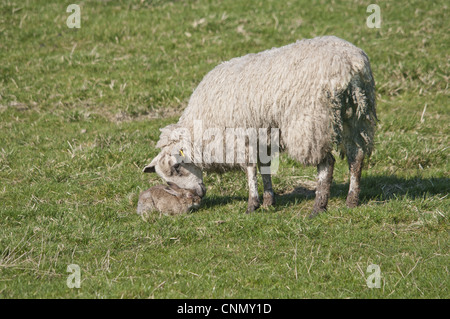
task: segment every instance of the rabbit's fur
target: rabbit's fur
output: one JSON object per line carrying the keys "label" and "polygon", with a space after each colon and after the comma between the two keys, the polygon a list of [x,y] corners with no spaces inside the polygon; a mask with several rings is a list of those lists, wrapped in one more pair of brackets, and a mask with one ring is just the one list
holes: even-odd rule
{"label": "rabbit's fur", "polygon": [[140,215],[147,212],[157,212],[169,215],[176,215],[188,212],[190,209],[199,207],[201,199],[193,190],[183,189],[172,183],[167,183],[170,185],[157,185],[142,192],[139,197],[137,209],[137,213]]}

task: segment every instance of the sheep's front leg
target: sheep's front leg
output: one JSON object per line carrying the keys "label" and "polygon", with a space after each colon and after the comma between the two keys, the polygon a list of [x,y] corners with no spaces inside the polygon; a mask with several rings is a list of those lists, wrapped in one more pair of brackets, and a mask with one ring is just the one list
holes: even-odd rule
{"label": "sheep's front leg", "polygon": [[258,195],[257,174],[257,168],[256,164],[248,164],[247,169],[246,167],[248,181],[249,195],[248,203],[248,207],[246,213],[250,213],[259,208],[260,204]]}
{"label": "sheep's front leg", "polygon": [[309,217],[311,218],[316,216],[321,212],[326,210],[328,202],[330,195],[330,190],[332,182],[333,172],[335,160],[331,154],[328,154],[322,162],[317,166],[318,172],[318,180],[317,184],[315,201],[313,211]]}
{"label": "sheep's front leg", "polygon": [[349,157],[348,159],[350,175],[349,191],[347,196],[346,203],[347,207],[352,208],[356,207],[359,203],[360,185],[361,174],[363,165],[364,156],[364,152],[360,149],[357,153],[357,155],[351,158]]}

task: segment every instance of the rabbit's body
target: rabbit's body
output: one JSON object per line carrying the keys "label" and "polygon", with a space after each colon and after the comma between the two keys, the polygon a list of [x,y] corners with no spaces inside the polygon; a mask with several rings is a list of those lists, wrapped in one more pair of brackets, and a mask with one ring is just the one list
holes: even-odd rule
{"label": "rabbit's body", "polygon": [[194,191],[177,187],[176,185],[171,183],[169,186],[165,185],[157,185],[144,191],[140,194],[137,209],[137,213],[141,215],[146,212],[158,212],[169,215],[176,215],[186,213],[192,208],[196,208],[200,205],[201,199]]}

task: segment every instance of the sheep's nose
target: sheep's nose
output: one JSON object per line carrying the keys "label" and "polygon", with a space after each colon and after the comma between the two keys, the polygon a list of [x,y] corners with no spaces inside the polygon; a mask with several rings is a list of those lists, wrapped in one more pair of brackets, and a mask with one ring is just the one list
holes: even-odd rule
{"label": "sheep's nose", "polygon": [[198,188],[196,190],[197,195],[201,197],[204,197],[206,194],[206,188],[204,184],[202,183],[200,183]]}

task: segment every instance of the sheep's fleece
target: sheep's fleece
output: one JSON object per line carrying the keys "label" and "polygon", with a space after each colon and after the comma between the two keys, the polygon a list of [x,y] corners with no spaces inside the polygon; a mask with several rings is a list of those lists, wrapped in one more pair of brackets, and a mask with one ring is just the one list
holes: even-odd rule
{"label": "sheep's fleece", "polygon": [[[372,151],[374,131],[376,122],[375,99],[375,86],[368,58],[364,51],[344,40],[333,36],[325,36],[300,41],[280,48],[275,48],[255,54],[249,54],[220,64],[207,74],[192,94],[188,105],[176,126],[186,128],[192,133],[195,119],[203,122],[203,129],[235,127],[248,128],[280,128],[280,147],[286,149],[289,155],[303,164],[318,165],[332,149],[334,144],[342,154],[351,158],[355,157],[359,149],[369,156]],[[171,144],[170,134],[174,127],[170,126],[163,130],[157,146],[162,148]],[[200,163],[199,167],[208,168]]]}

